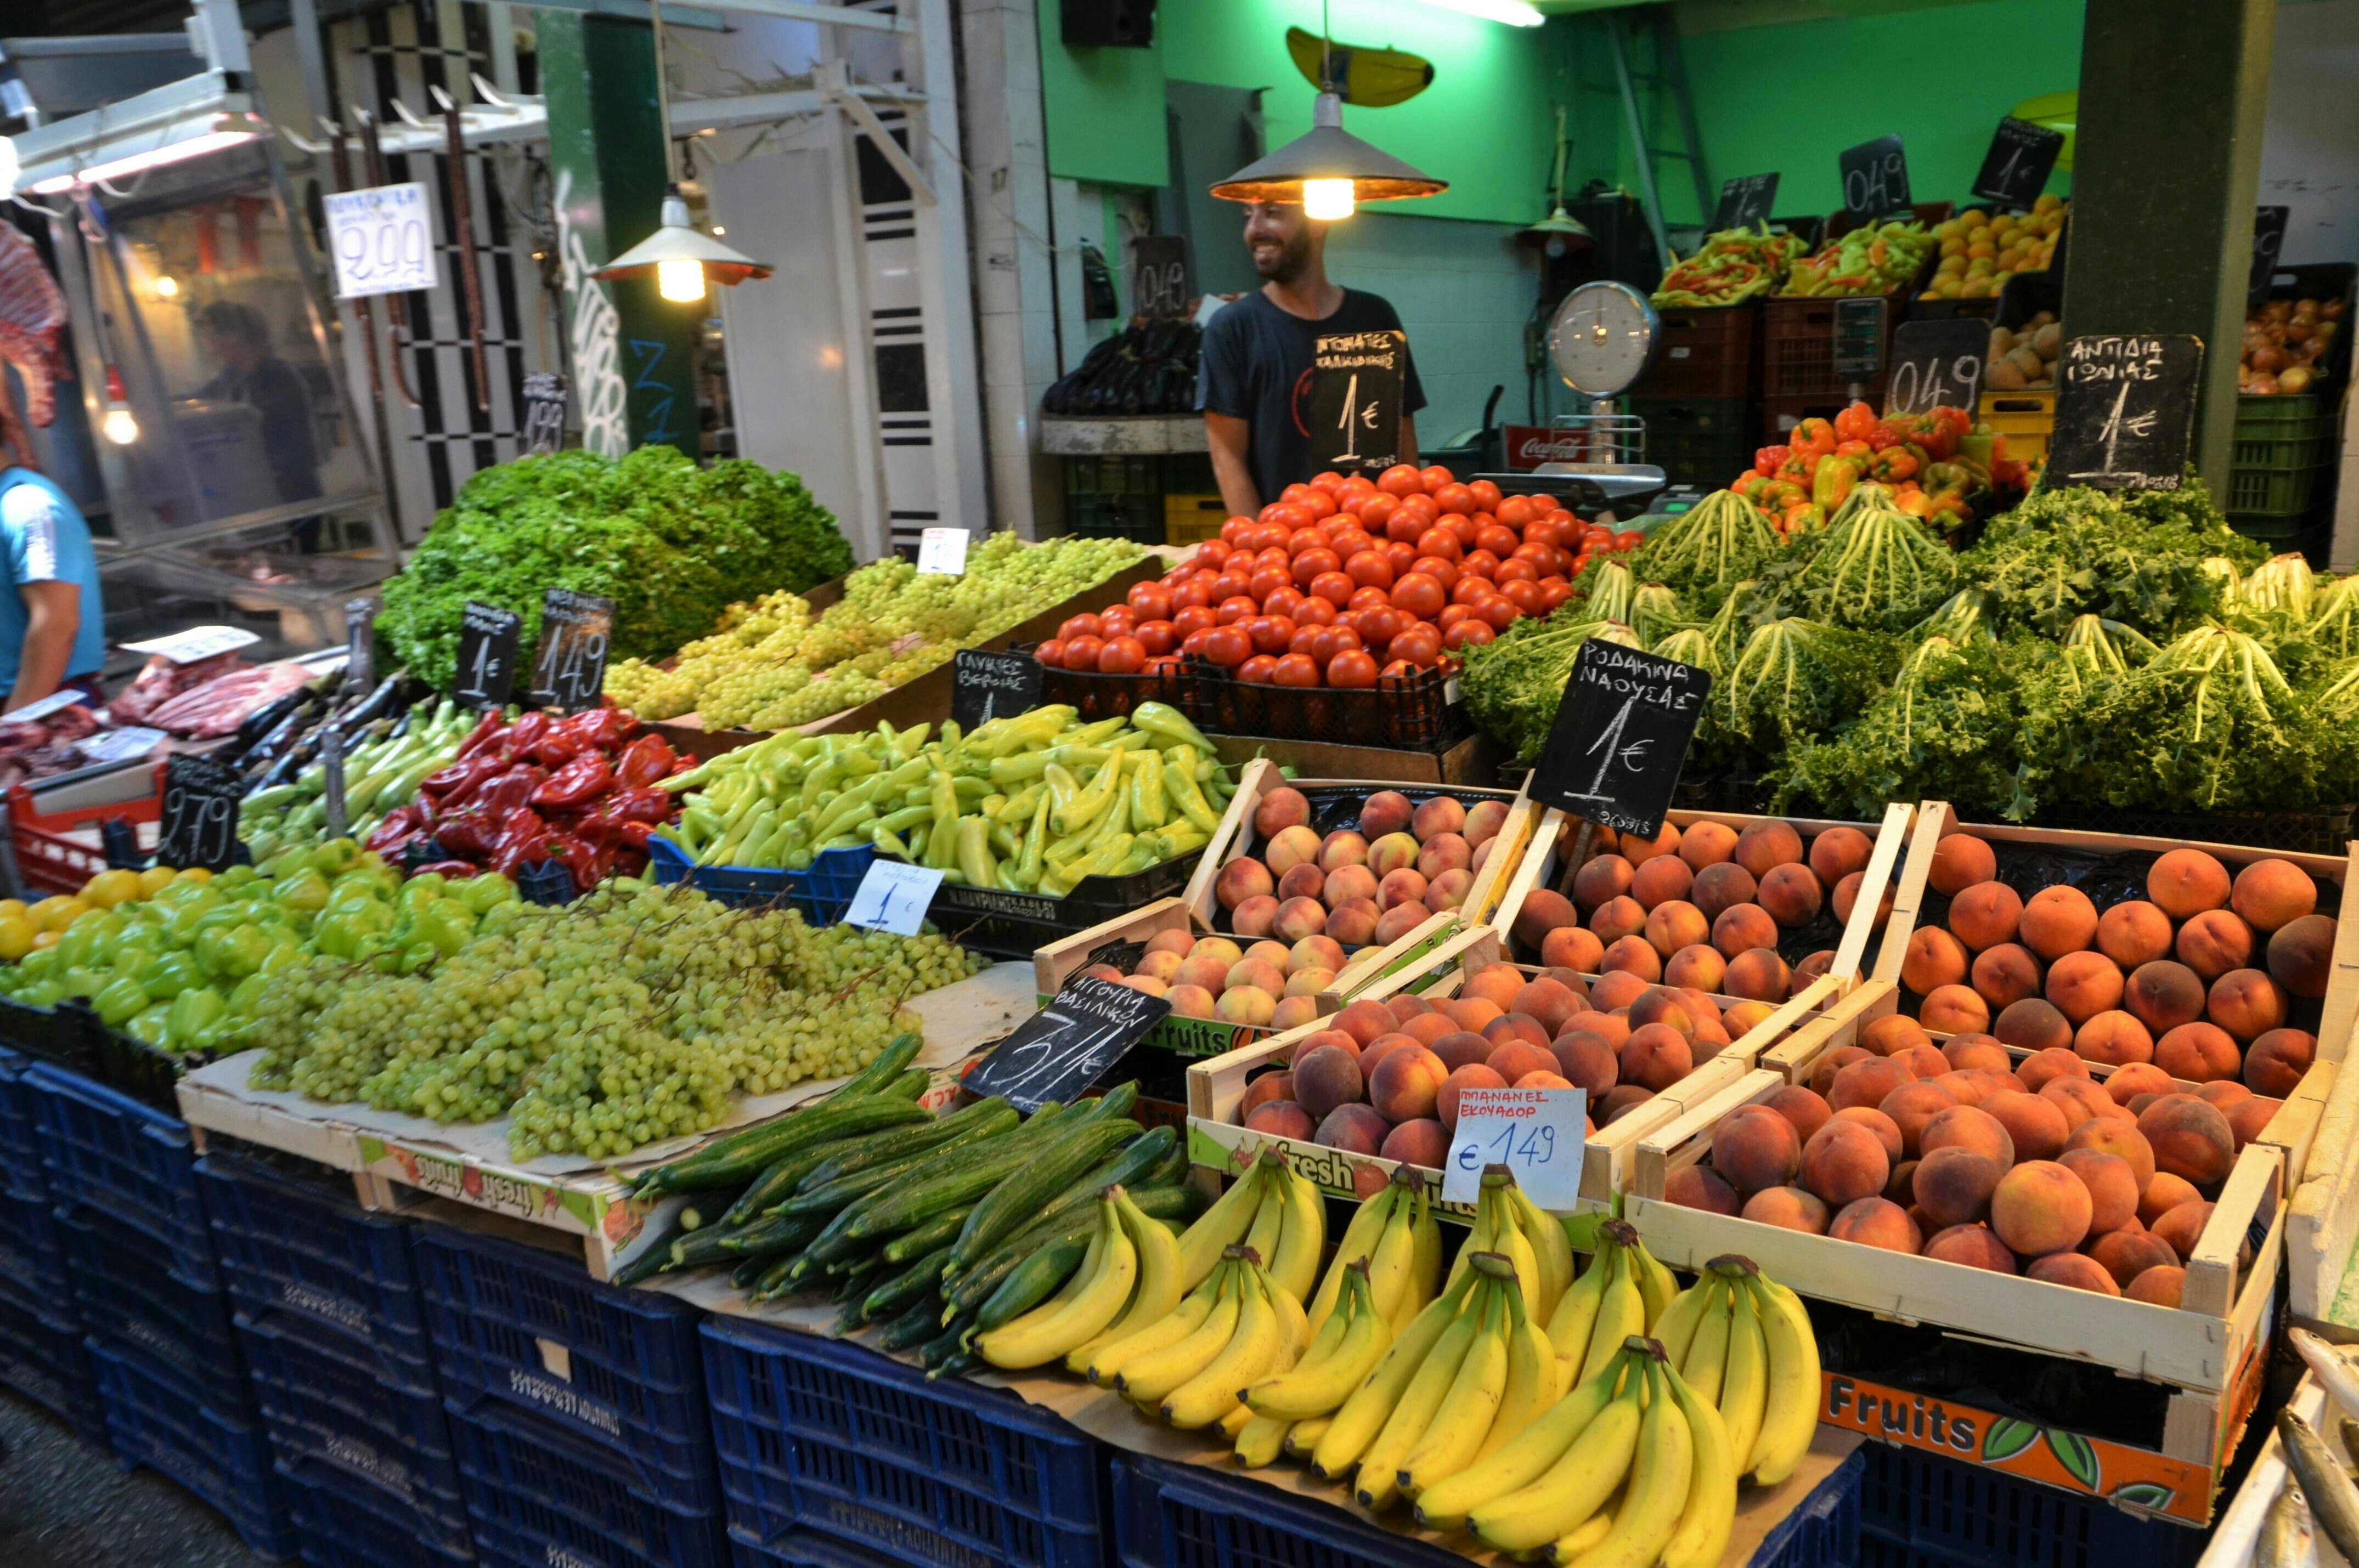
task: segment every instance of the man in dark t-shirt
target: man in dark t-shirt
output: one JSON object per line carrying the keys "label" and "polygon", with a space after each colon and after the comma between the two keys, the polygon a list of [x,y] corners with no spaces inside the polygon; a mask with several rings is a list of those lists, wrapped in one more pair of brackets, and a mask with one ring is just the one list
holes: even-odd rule
{"label": "man in dark t-shirt", "polygon": [[[1247,205],[1244,236],[1264,286],[1218,310],[1204,330],[1196,406],[1204,413],[1216,481],[1231,514],[1252,516],[1290,484],[1312,477],[1307,416],[1316,341],[1321,336],[1402,328],[1397,313],[1382,297],[1333,285],[1323,271],[1324,223],[1307,219],[1299,204],[1252,203]],[[1399,451],[1402,462],[1417,462],[1414,414],[1426,404],[1412,358],[1405,355]]]}

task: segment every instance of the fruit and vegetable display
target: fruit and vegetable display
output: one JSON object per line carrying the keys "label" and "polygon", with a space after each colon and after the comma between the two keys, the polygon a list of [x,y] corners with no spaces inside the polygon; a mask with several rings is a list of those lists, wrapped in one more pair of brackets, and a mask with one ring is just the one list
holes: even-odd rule
{"label": "fruit and vegetable display", "polygon": [[434,522],[402,570],[386,582],[376,632],[391,660],[440,685],[451,677],[464,605],[471,600],[512,611],[522,618],[520,646],[536,645],[546,589],[560,588],[607,597],[615,603],[609,653],[613,658],[659,657],[706,632],[750,584],[797,591],[844,574],[853,565],[850,546],[796,476],[738,459],[700,465],[672,446],[640,446],[617,460],[583,449],[526,457],[476,471]]}
{"label": "fruit and vegetable display", "polygon": [[1152,935],[1127,973],[1111,964],[1093,964],[1078,971],[1170,1000],[1173,1015],[1277,1030],[1293,1029],[1319,1018],[1318,996],[1332,985],[1348,955],[1332,937],[1316,934],[1304,935],[1290,946],[1266,937],[1243,947],[1228,936],[1169,930]]}
{"label": "fruit and vegetable display", "polygon": [[1711,233],[1693,255],[1673,261],[1651,297],[1659,308],[1690,308],[1731,306],[1769,293],[1784,281],[1788,269],[1808,248],[1800,237],[1786,231],[1771,231],[1765,224],[1756,229],[1734,229]]}
{"label": "fruit and vegetable display", "polygon": [[1126,539],[1063,537],[1028,546],[1011,531],[992,534],[969,550],[962,574],[923,573],[897,556],[869,564],[845,576],[841,600],[816,612],[798,593],[782,589],[735,603],[699,622],[688,639],[643,648],[609,667],[603,690],[608,699],[650,721],[696,712],[705,729],[786,730],[858,707],[951,660],[960,648],[979,646],[1140,560],[1142,548]]}
{"label": "fruit and vegetable display", "polygon": [[1920,299],[1995,297],[2008,278],[2019,273],[2048,270],[2069,212],[2069,201],[2050,194],[2041,194],[2029,212],[1993,213],[1972,208],[1935,225],[1932,233],[1940,257],[1930,286],[1918,296]]}
{"label": "fruit and vegetable display", "polygon": [[[425,778],[449,765],[476,720],[446,698],[429,697],[404,709],[340,728],[348,832],[365,843],[385,816],[414,801]],[[295,753],[290,750],[284,754],[290,766],[283,771],[275,763],[263,773],[293,773],[282,782],[256,785],[241,802],[238,835],[257,860],[266,860],[282,849],[311,847],[327,838],[326,763],[316,759],[297,772],[291,767]]]}
{"label": "fruit and vegetable display", "polygon": [[1993,327],[1984,384],[1990,392],[2054,387],[2062,334],[2060,320],[2055,312],[2043,309],[2035,313],[2017,328]]}
{"label": "fruit and vegetable display", "polygon": [[[1479,800],[1470,808],[1452,795],[1436,795],[1418,804],[1397,790],[1375,790],[1357,802],[1343,800],[1316,809],[1304,792],[1284,784],[1266,792],[1256,806],[1248,849],[1223,864],[1212,889],[1230,934],[1291,944],[1322,933],[1345,948],[1391,944],[1440,911],[1459,908],[1470,892],[1509,813],[1505,799]],[[1322,833],[1313,823],[1322,817],[1339,823]]]}
{"label": "fruit and vegetable display", "polygon": [[[1786,539],[1820,533],[1847,516],[1846,503],[1856,490],[1872,484],[1882,505],[1952,534],[1991,513],[2006,495],[2027,489],[2029,474],[2025,466],[2006,459],[2003,438],[1977,433],[1971,413],[1939,406],[1919,415],[1877,416],[1870,405],[1856,401],[1833,419],[1802,419],[1786,442],[1759,449],[1752,470],[1733,481],[1731,493],[1751,503]],[[1699,506],[1675,523],[1688,523]]]}
{"label": "fruit and vegetable display", "polygon": [[1042,396],[1042,411],[1050,416],[1105,418],[1194,412],[1201,331],[1191,319],[1139,319],[1092,346],[1078,366],[1052,384]]}
{"label": "fruit and vegetable display", "polygon": [[1938,244],[1934,235],[1919,222],[1891,222],[1881,224],[1864,224],[1826,243],[1817,253],[1793,262],[1777,296],[1825,297],[1889,294],[1908,287]]}
{"label": "fruit and vegetable display", "polygon": [[1135,586],[1123,601],[1069,620],[1035,651],[1043,664],[1068,670],[1121,674],[1175,669],[1183,655],[1200,655],[1241,680],[1285,687],[1359,689],[1453,664],[1464,648],[1483,644],[1524,617],[1544,615],[1572,597],[1572,586],[1594,562],[1636,547],[1641,535],[1582,523],[1548,497],[1504,496],[1486,480],[1461,485],[1446,468],[1399,465],[1371,480],[1327,473],[1288,489],[1254,518],[1234,517],[1158,583]]}
{"label": "fruit and vegetable display", "polygon": [[825,849],[872,845],[883,855],[939,870],[957,884],[1061,897],[1089,875],[1128,875],[1201,849],[1210,840],[1234,787],[1210,742],[1174,708],[1148,701],[1127,715],[1082,724],[1071,707],[1050,705],[966,730],[947,720],[932,740],[930,725],[810,737],[780,734],[678,774],[663,787],[682,794],[680,824],[660,834],[692,864],[804,870]]}
{"label": "fruit and vegetable display", "polygon": [[2326,371],[2321,362],[2330,355],[2343,323],[2345,301],[2340,297],[2273,299],[2248,308],[2240,350],[2238,385],[2240,393],[2256,395],[2294,395],[2315,391]]}

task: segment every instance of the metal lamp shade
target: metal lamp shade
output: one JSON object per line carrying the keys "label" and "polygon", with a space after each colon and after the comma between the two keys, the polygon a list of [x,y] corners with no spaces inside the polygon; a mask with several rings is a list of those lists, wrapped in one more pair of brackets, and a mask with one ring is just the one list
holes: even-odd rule
{"label": "metal lamp shade", "polygon": [[687,260],[699,264],[708,280],[732,286],[750,278],[766,278],[775,271],[771,265],[752,260],[712,236],[690,227],[685,203],[676,196],[666,197],[661,209],[661,227],[591,275],[600,281],[614,281],[652,275],[663,262]]}
{"label": "metal lamp shade", "polygon": [[1319,94],[1312,130],[1211,187],[1213,197],[1243,202],[1299,203],[1306,179],[1352,180],[1356,201],[1395,200],[1435,195],[1448,189],[1448,182],[1431,177],[1341,128],[1341,101],[1334,93]]}

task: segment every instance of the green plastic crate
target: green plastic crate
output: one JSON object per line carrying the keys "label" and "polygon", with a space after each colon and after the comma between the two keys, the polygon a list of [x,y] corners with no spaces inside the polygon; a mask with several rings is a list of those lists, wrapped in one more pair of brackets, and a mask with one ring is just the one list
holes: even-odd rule
{"label": "green plastic crate", "polygon": [[2229,492],[2223,508],[2240,530],[2258,537],[2287,537],[2296,534],[2315,496],[2318,476],[2333,463],[2332,415],[2314,394],[2286,395],[2239,395]]}

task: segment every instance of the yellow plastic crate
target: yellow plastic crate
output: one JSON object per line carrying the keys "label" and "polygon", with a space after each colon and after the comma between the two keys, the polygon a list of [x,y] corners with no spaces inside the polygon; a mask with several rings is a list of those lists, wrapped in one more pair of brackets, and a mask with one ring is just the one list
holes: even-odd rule
{"label": "yellow plastic crate", "polygon": [[2051,387],[2001,392],[1984,391],[1979,395],[1979,416],[1995,433],[2006,437],[2007,459],[2027,463],[2046,456],[2053,429],[2056,393]]}
{"label": "yellow plastic crate", "polygon": [[1168,494],[1163,498],[1167,544],[1175,546],[1190,546],[1218,537],[1228,514],[1223,500],[1218,493],[1207,494]]}

